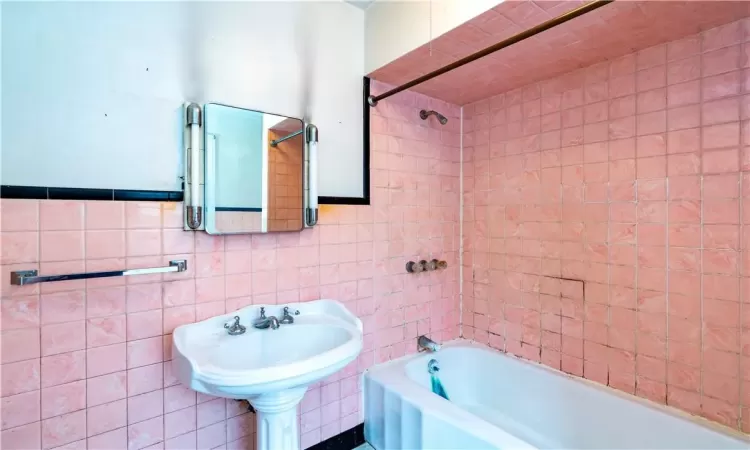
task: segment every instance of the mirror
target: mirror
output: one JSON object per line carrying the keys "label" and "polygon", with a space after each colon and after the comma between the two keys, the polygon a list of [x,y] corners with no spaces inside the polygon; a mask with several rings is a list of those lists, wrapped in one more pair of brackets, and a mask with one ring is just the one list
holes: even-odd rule
{"label": "mirror", "polygon": [[257,233],[301,230],[304,226],[304,207],[303,186],[305,137],[303,120],[217,104],[205,104],[204,111],[205,172],[205,203],[206,231],[211,234]]}

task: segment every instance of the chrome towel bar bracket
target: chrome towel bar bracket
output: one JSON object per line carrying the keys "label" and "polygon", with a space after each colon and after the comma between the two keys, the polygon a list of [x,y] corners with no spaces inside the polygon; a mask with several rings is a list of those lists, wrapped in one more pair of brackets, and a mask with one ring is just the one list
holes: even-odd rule
{"label": "chrome towel bar bracket", "polygon": [[162,273],[183,272],[187,270],[187,260],[172,260],[167,267],[162,267],[126,270],[122,271],[110,271],[70,274],[43,276],[39,276],[37,270],[17,271],[11,272],[11,285],[16,285],[20,286],[24,285],[48,282],[113,277],[151,274]]}

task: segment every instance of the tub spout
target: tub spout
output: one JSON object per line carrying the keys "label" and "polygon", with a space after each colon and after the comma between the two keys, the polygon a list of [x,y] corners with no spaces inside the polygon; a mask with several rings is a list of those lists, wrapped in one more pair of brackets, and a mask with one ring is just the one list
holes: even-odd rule
{"label": "tub spout", "polygon": [[428,351],[435,352],[440,351],[441,345],[423,335],[418,337],[418,351]]}

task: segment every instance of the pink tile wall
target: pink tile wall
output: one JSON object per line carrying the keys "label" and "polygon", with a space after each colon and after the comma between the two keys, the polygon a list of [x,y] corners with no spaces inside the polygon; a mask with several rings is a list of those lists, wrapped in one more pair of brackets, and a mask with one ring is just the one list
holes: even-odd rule
{"label": "pink tile wall", "polygon": [[[197,394],[181,386],[170,373],[171,332],[176,326],[260,303],[279,304],[323,298],[340,299],[364,321],[365,348],[355,363],[309,390],[300,407],[301,442],[305,448],[362,422],[360,374],[369,366],[415,351],[417,333],[444,339],[457,338],[459,319],[458,267],[459,149],[458,107],[440,104],[441,111],[452,119],[448,128],[420,121],[418,107],[438,104],[418,95],[405,95],[383,102],[372,113],[372,145],[373,183],[372,206],[321,208],[321,225],[298,233],[218,237],[182,231],[182,204],[162,203],[1,200],[2,327],[1,430],[3,449],[73,448],[80,449],[202,448],[253,449],[255,418],[234,401]],[[37,269],[43,274],[164,266],[170,259],[188,259],[187,273],[62,282],[18,287],[9,286],[10,270]],[[450,261],[448,270],[407,276],[404,269],[406,260],[436,257]]]}
{"label": "pink tile wall", "polygon": [[474,103],[465,108],[465,209],[464,336],[561,370],[750,432],[750,165],[750,30],[739,21],[683,39],[654,47]]}

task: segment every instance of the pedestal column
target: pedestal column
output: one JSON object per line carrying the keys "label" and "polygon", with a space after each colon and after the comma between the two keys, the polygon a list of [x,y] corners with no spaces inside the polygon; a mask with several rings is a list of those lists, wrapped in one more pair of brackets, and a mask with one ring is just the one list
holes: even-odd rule
{"label": "pedestal column", "polygon": [[267,393],[248,400],[256,411],[257,429],[257,443],[256,450],[299,450],[300,446],[296,407],[305,394],[307,387],[300,387],[279,392]]}

